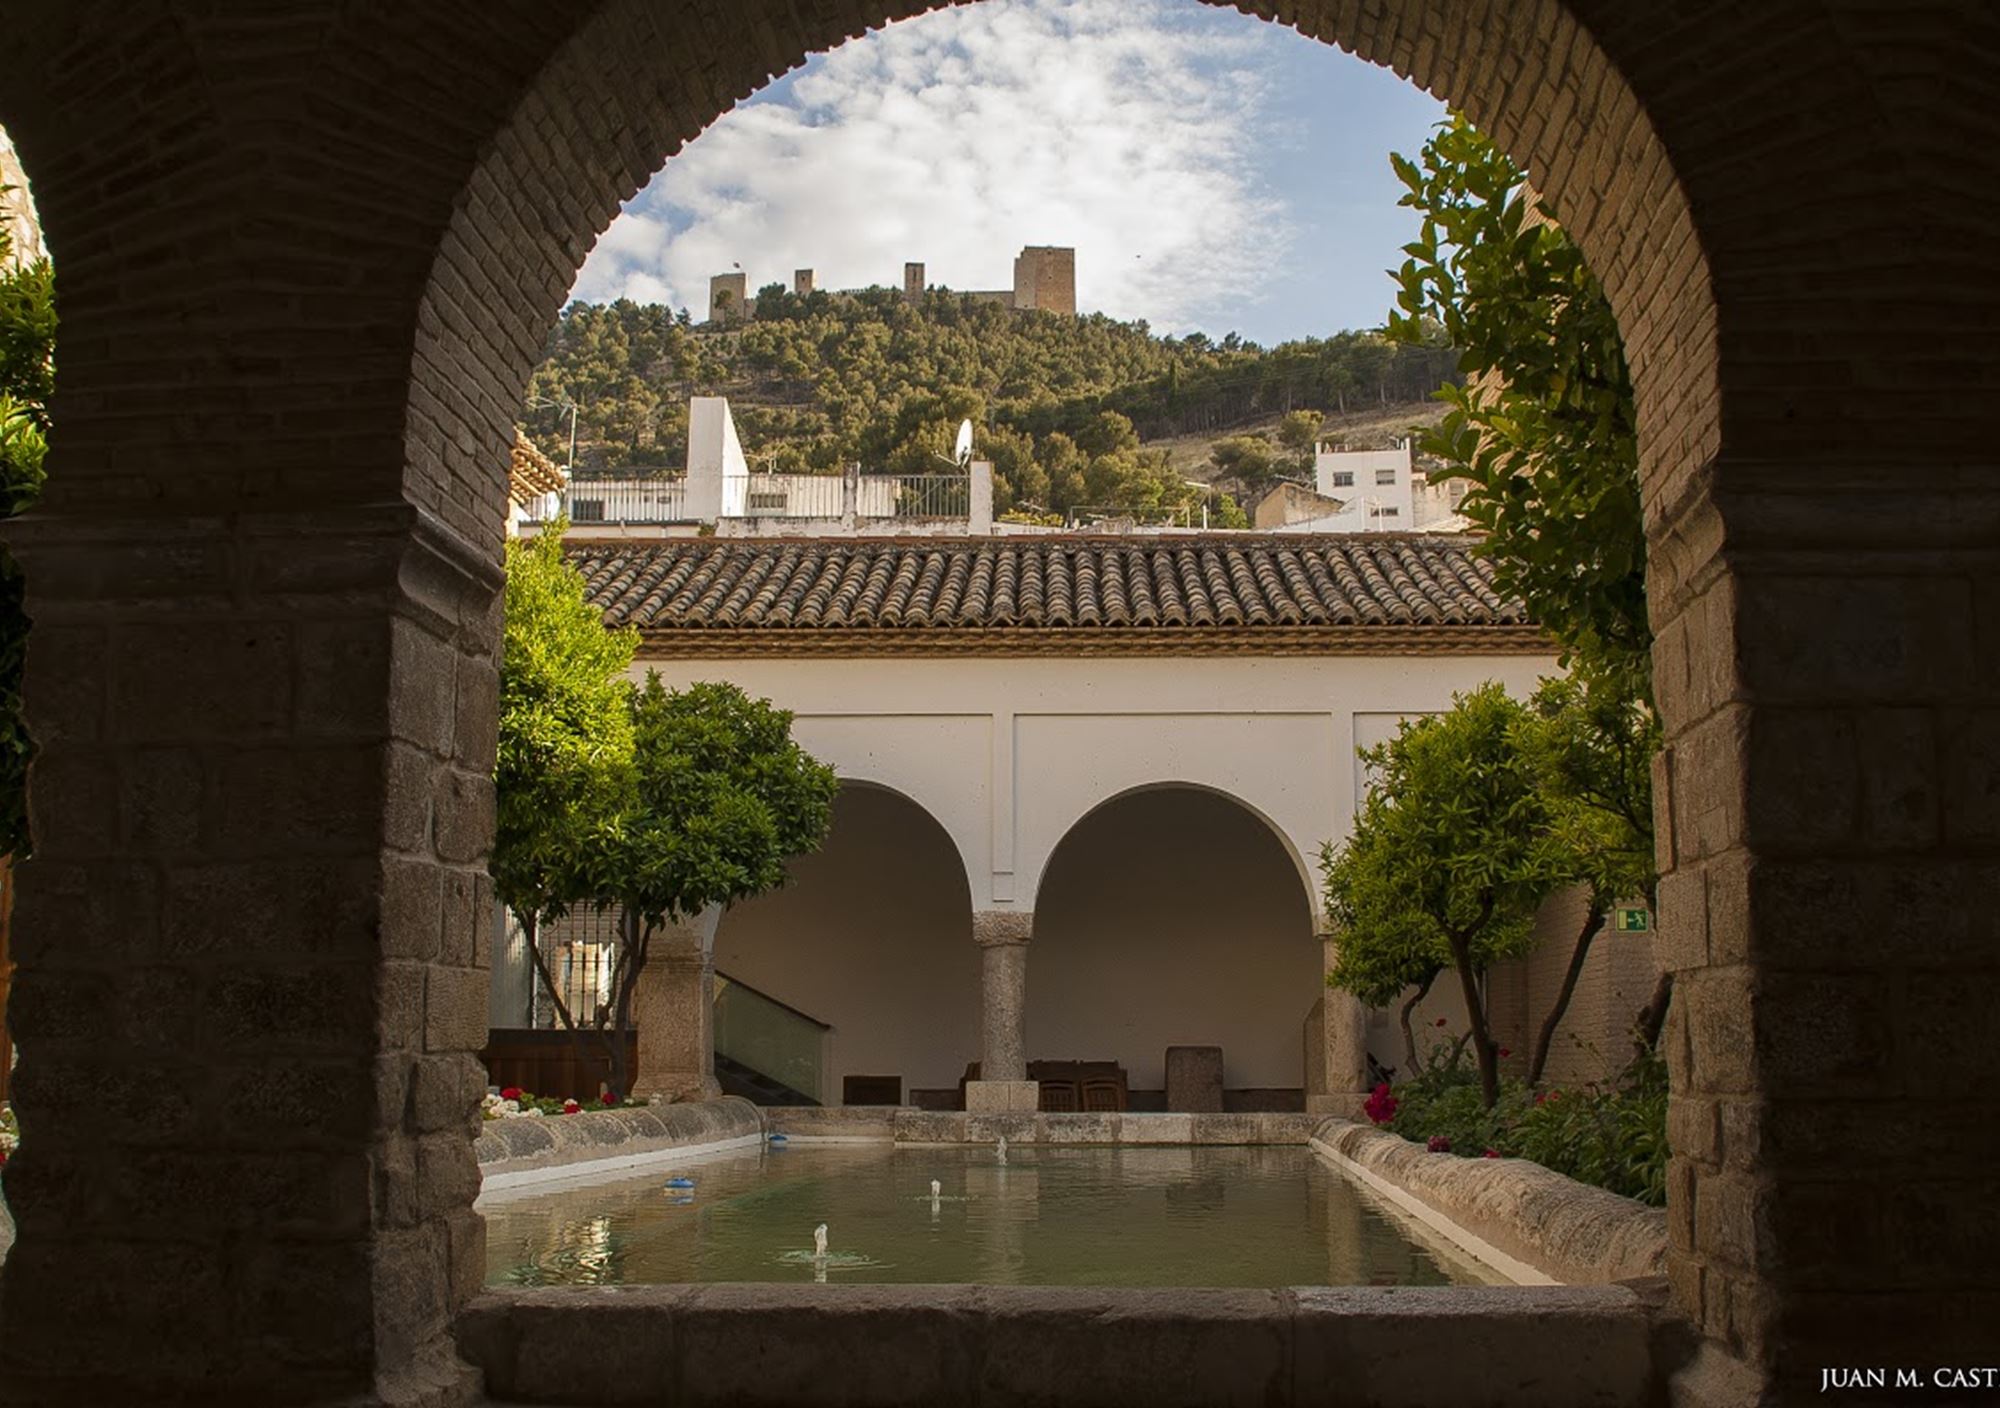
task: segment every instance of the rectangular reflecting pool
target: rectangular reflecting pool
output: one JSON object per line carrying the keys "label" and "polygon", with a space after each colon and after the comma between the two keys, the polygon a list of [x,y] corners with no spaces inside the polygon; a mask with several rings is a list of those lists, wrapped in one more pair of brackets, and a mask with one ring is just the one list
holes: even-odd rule
{"label": "rectangular reflecting pool", "polygon": [[[1003,1163],[992,1146],[829,1144],[769,1146],[604,1181],[492,1194],[479,1204],[488,1224],[488,1284],[523,1286],[725,1282],[958,1283],[1007,1285],[1268,1287],[1318,1285],[1437,1285],[1496,1281],[1501,1278],[1405,1220],[1301,1146],[1030,1146],[1009,1148]],[[816,1251],[815,1229],[827,1227],[825,1252]]]}

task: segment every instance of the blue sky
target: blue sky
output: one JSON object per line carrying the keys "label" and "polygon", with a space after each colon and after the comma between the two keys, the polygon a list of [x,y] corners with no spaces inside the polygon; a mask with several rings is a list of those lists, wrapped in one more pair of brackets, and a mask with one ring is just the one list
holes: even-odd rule
{"label": "blue sky", "polygon": [[1387,274],[1416,227],[1387,161],[1390,150],[1415,153],[1444,107],[1400,78],[1284,28],[1192,0],[982,0],[897,24],[813,59],[719,120],[666,165],[601,238],[575,285],[577,298],[632,297],[705,311],[708,276],[742,264],[754,288],[812,266],[823,289],[899,283],[905,259],[925,261],[930,281],[964,289],[1009,287],[1013,254],[1024,244],[1076,245],[1079,309],[1148,320],[1160,332],[1238,332],[1262,343],[1380,324],[1394,296]]}

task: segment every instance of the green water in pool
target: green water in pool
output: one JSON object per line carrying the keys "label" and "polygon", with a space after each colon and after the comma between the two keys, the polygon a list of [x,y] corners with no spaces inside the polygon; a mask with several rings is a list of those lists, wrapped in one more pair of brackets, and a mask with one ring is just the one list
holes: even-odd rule
{"label": "green water in pool", "polygon": [[[496,1285],[599,1285],[716,1282],[938,1283],[1149,1286],[1438,1285],[1490,1279],[1478,1266],[1411,1240],[1373,1198],[1301,1146],[1031,1146],[1010,1148],[1003,1163],[992,1146],[894,1146],[886,1144],[794,1144],[749,1149],[600,1182],[498,1192],[481,1201],[488,1228],[488,1281]],[[815,1228],[828,1227],[825,1255],[815,1251]]]}

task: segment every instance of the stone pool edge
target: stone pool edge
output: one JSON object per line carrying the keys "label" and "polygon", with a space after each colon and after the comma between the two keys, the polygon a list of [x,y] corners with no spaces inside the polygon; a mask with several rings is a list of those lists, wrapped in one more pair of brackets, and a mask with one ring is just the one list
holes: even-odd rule
{"label": "stone pool edge", "polygon": [[572,1179],[608,1177],[618,1172],[761,1145],[767,1133],[760,1107],[738,1097],[726,1096],[714,1100],[586,1112],[573,1115],[486,1121],[474,1143],[482,1180],[481,1195]]}
{"label": "stone pool edge", "polygon": [[1298,1112],[1054,1112],[976,1113],[922,1110],[911,1107],[772,1107],[765,1110],[768,1131],[801,1142],[892,1142],[899,1145],[992,1144],[1003,1136],[1013,1145],[1304,1145],[1326,1117]]}
{"label": "stone pool edge", "polygon": [[[550,1404],[626,1403],[844,1405],[1050,1401],[1052,1392],[1073,1403],[1348,1404],[1546,1408],[1658,1402],[1669,1361],[1662,1351],[1662,1283],[1531,1287],[1193,1289],[933,1285],[836,1287],[732,1284],[485,1291],[459,1316],[459,1350],[485,1372],[487,1391],[497,1402]],[[1439,1353],[1439,1335],[1449,1332],[1453,1352]]]}
{"label": "stone pool edge", "polygon": [[1338,1117],[1324,1120],[1308,1142],[1320,1156],[1480,1260],[1519,1280],[1589,1285],[1661,1278],[1665,1274],[1667,1231],[1665,1212],[1571,1179],[1523,1159],[1468,1159],[1429,1151],[1399,1136]]}

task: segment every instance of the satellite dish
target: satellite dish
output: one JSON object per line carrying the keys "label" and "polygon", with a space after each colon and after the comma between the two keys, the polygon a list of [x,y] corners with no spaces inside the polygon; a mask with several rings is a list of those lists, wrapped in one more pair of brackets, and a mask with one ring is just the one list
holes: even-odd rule
{"label": "satellite dish", "polygon": [[956,437],[953,458],[955,463],[962,467],[969,465],[973,446],[973,427],[970,418],[962,421]]}

